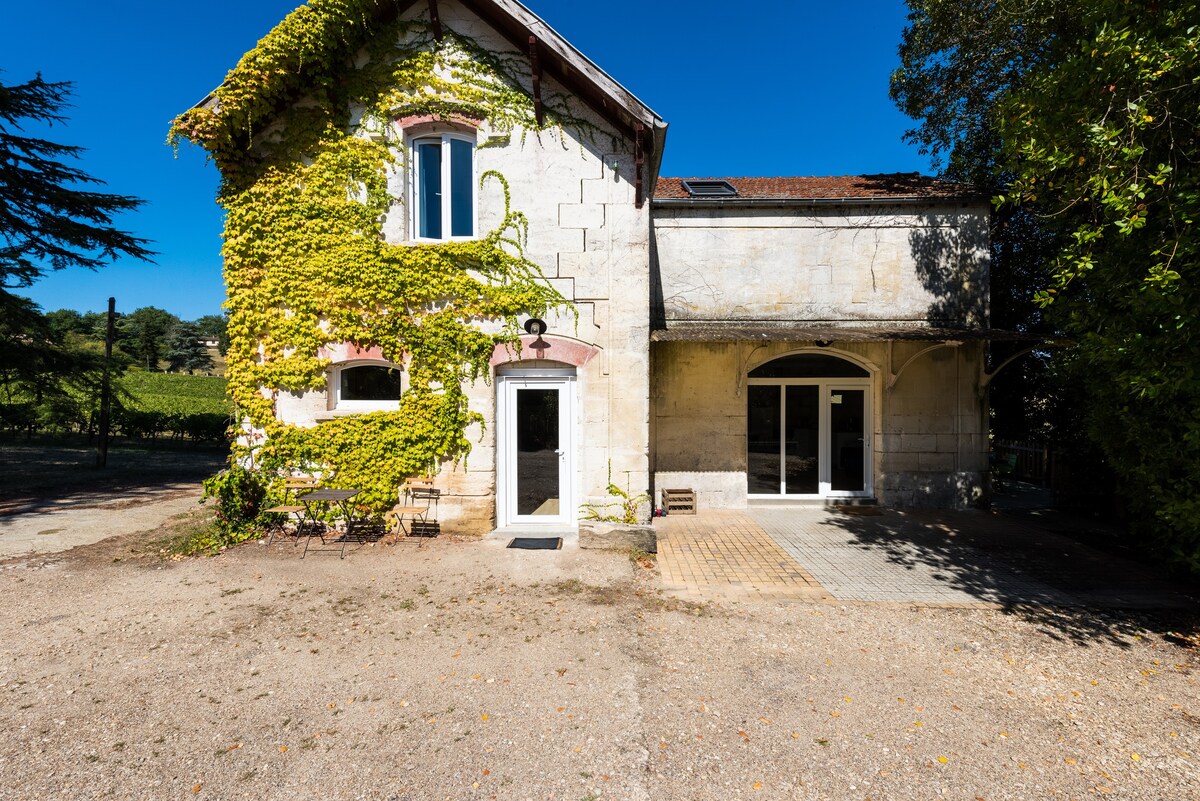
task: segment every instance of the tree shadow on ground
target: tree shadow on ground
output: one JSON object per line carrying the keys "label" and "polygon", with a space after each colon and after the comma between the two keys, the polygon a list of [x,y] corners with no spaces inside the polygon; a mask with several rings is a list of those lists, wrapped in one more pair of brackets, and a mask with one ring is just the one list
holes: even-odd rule
{"label": "tree shadow on ground", "polygon": [[164,494],[195,490],[198,483],[222,468],[228,459],[227,450],[144,448],[123,446],[110,449],[107,469],[95,468],[96,452],[93,447],[49,444],[7,444],[0,447],[0,517],[65,508],[107,507],[120,508],[161,500]]}
{"label": "tree shadow on ground", "polygon": [[925,572],[951,588],[1031,622],[1052,639],[1086,645],[1104,641],[1122,647],[1151,632],[1186,640],[1200,630],[1200,604],[1190,592],[1144,566],[1095,550],[1051,531],[987,512],[956,512],[925,510],[885,511],[880,514],[857,514],[851,509],[831,513],[826,524],[848,534],[848,545],[881,555],[896,568]]}

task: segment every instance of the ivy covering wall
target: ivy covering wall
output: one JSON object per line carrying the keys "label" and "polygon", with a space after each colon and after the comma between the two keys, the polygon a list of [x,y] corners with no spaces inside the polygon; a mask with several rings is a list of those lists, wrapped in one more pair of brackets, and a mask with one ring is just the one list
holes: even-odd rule
{"label": "ivy covering wall", "polygon": [[[222,173],[219,202],[227,214],[223,250],[229,324],[228,376],[230,392],[249,433],[234,445],[234,457],[269,471],[332,469],[334,485],[364,488],[364,501],[380,511],[394,503],[398,484],[407,475],[435,472],[444,462],[461,460],[472,448],[465,429],[483,418],[469,408],[463,384],[486,377],[495,345],[517,340],[517,315],[540,315],[567,302],[548,285],[537,266],[523,254],[529,225],[523,214],[510,207],[506,180],[495,171],[482,174],[478,191],[503,194],[505,214],[494,229],[471,241],[405,245],[385,242],[382,225],[395,199],[387,193],[388,172],[404,169],[405,151],[391,120],[412,115],[477,122],[487,131],[542,135],[567,147],[569,129],[576,138],[599,133],[592,124],[572,113],[569,97],[549,97],[544,126],[537,125],[532,100],[516,77],[529,69],[518,54],[490,52],[473,40],[448,29],[436,41],[428,22],[387,18],[386,4],[373,0],[314,0],[289,15],[237,64],[207,104],[174,120],[169,141],[187,140],[203,147]],[[365,349],[378,346],[389,361],[405,365],[407,384],[399,410],[340,417],[308,429],[277,420],[274,404],[280,393],[324,390],[328,361],[319,357],[323,346],[346,342]],[[501,320],[500,334],[484,333],[480,322]]]}

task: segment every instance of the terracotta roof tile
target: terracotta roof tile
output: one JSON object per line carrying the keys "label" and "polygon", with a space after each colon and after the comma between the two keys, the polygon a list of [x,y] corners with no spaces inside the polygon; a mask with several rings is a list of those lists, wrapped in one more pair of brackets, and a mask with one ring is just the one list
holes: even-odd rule
{"label": "terracotta roof tile", "polygon": [[[979,198],[981,194],[971,186],[944,181],[915,173],[895,173],[889,174],[850,176],[786,177],[699,177],[691,178],[659,177],[653,199],[692,199],[681,183],[685,180],[727,181],[738,191],[737,199],[778,200],[831,200],[906,198]],[[706,201],[733,200],[728,197],[699,198]]]}

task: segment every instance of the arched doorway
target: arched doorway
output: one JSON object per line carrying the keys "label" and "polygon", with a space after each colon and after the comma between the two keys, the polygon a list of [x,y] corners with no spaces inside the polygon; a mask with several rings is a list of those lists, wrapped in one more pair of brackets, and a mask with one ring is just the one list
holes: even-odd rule
{"label": "arched doorway", "polygon": [[847,359],[821,353],[801,353],[774,359],[749,372],[747,382],[747,495],[749,499],[871,497],[874,489],[870,455],[871,375],[865,368]]}

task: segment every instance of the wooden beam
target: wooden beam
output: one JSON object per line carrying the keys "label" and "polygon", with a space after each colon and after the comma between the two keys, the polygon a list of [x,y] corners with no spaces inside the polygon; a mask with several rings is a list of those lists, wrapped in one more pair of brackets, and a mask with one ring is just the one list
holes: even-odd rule
{"label": "wooden beam", "polygon": [[645,200],[643,178],[645,158],[643,138],[644,134],[644,126],[639,122],[634,125],[635,132],[634,141],[635,175],[635,204],[638,209],[642,208]]}
{"label": "wooden beam", "polygon": [[444,35],[443,29],[436,0],[428,0],[428,5],[432,30],[435,40],[440,42]]}
{"label": "wooden beam", "polygon": [[538,41],[536,36],[530,34],[528,38],[529,56],[531,67],[534,107],[536,122],[539,127],[544,126],[544,107],[542,98],[541,87],[542,72],[538,52]]}

